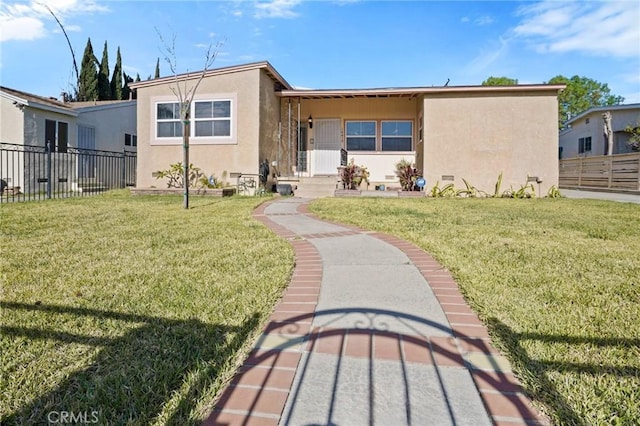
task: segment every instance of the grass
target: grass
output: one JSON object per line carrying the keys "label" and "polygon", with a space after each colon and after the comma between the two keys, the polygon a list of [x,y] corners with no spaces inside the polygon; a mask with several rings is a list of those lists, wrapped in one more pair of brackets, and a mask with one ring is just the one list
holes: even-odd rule
{"label": "grass", "polygon": [[293,268],[293,254],[289,245],[251,218],[251,212],[260,201],[254,198],[192,198],[192,209],[184,211],[181,196],[133,197],[125,190],[97,196],[0,206],[0,270],[2,279],[1,392],[0,416],[2,424],[44,424],[51,411],[66,411],[98,419],[100,424],[200,424],[218,390],[226,383],[248,350],[285,286]]}
{"label": "grass", "polygon": [[468,302],[488,326],[495,343],[510,359],[517,375],[522,381],[527,391],[556,424],[638,424],[640,410],[640,205],[620,203],[562,199],[511,200],[503,199],[358,199],[320,199],[311,204],[311,210],[321,217],[395,235],[417,244],[435,257],[452,272]]}

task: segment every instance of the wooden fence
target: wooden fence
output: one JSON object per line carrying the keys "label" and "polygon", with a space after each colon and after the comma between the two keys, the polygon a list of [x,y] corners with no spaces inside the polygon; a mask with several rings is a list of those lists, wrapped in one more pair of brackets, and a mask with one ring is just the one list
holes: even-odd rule
{"label": "wooden fence", "polygon": [[640,191],[640,152],[636,153],[607,156],[582,157],[559,160],[559,186],[567,188],[592,188],[635,191]]}

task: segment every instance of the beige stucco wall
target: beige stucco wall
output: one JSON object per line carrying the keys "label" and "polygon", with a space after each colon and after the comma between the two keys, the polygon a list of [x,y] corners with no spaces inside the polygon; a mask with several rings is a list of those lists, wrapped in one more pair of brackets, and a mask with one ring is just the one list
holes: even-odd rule
{"label": "beige stucco wall", "polygon": [[[121,152],[125,147],[124,143],[125,133],[137,135],[136,110],[136,102],[128,102],[125,104],[118,104],[101,106],[100,108],[89,108],[78,110],[80,114],[76,124],[94,128],[96,137],[96,149],[100,150]],[[71,146],[78,146],[77,138],[71,142]],[[134,151],[136,147],[126,146],[127,151]]]}
{"label": "beige stucco wall", "polygon": [[24,144],[24,123],[23,112],[14,105],[12,101],[4,97],[0,97],[0,140],[2,143],[17,144]]}
{"label": "beige stucco wall", "polygon": [[[580,156],[597,156],[606,155],[606,146],[607,144],[603,128],[604,122],[602,116],[603,111],[594,111],[573,122],[571,128],[561,131],[559,138],[559,146],[563,148],[562,157],[564,159],[572,158]],[[612,116],[612,128],[614,132],[614,145],[613,150],[614,154],[618,154],[631,152],[631,148],[625,143],[629,139],[629,135],[622,130],[629,125],[636,126],[640,119],[640,107],[631,109],[611,110]],[[578,150],[579,138],[592,137],[592,150],[579,154]]]}
{"label": "beige stucco wall", "polygon": [[[442,187],[442,175],[453,175],[455,187],[464,188],[463,178],[479,189],[492,193],[499,174],[503,173],[502,190],[512,187],[518,189],[527,182],[527,176],[536,176],[543,179],[540,189],[545,195],[551,185],[558,185],[558,163],[557,94],[552,91],[539,92],[482,93],[474,94],[455,93],[426,95],[424,99],[424,173],[429,189],[439,180]],[[540,188],[534,184],[537,193]]]}
{"label": "beige stucco wall", "polygon": [[258,158],[260,162],[267,159],[270,166],[270,172],[269,181],[272,182],[274,173],[277,171],[277,163],[274,168],[273,162],[278,162],[278,149],[279,137],[278,130],[280,119],[280,100],[276,95],[274,89],[274,82],[263,70],[260,74],[260,97],[259,106],[260,110],[259,117],[259,149]]}
{"label": "beige stucco wall", "polygon": [[[265,71],[257,69],[204,78],[197,91],[197,99],[222,96],[233,96],[232,114],[235,114],[235,127],[232,131],[232,140],[222,143],[199,144],[194,140],[190,145],[190,162],[201,169],[207,175],[214,174],[219,178],[224,170],[230,173],[258,173],[259,159],[258,143],[260,134],[260,74]],[[137,114],[138,134],[137,187],[164,187],[166,184],[152,176],[153,172],[167,168],[170,164],[181,162],[183,158],[182,140],[177,141],[172,145],[158,145],[155,136],[155,99],[171,101],[176,99],[170,89],[169,83],[138,88]]]}

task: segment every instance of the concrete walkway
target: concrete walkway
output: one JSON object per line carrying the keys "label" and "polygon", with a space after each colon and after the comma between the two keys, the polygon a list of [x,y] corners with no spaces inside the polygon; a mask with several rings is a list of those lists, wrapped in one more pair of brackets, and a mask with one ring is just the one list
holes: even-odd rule
{"label": "concrete walkway", "polygon": [[640,195],[631,193],[622,193],[599,191],[577,190],[561,189],[561,194],[569,198],[592,199],[614,201],[632,203],[640,203]]}
{"label": "concrete walkway", "polygon": [[450,274],[430,256],[413,245],[397,238],[318,220],[306,210],[308,199],[284,198],[259,207],[254,216],[291,243],[295,251],[296,267],[290,284],[253,351],[216,403],[205,425],[508,425],[545,423],[524,395],[505,358],[491,345],[486,329],[465,302]]}

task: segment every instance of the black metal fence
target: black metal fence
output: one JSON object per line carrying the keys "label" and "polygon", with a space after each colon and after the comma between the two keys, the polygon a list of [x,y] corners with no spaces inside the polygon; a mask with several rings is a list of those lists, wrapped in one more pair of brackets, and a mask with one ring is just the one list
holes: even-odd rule
{"label": "black metal fence", "polygon": [[64,198],[94,194],[113,189],[135,186],[137,153],[125,150],[119,152],[68,147],[62,152],[53,150],[46,146],[34,146],[0,143],[0,202],[7,202]]}

